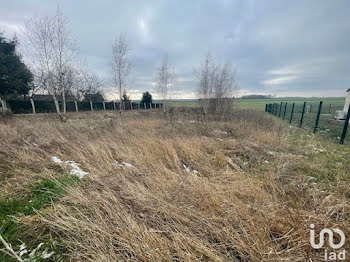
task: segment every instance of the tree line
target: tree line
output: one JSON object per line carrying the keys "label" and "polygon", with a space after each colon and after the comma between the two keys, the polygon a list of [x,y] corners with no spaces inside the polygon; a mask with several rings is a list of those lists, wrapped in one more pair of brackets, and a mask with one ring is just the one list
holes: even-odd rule
{"label": "tree line", "polygon": [[[19,54],[16,49],[18,42],[16,38],[8,40],[0,33],[0,97],[2,108],[6,109],[5,100],[12,96],[28,95],[35,113],[34,96],[43,93],[50,95],[53,99],[56,111],[60,118],[65,122],[67,115],[66,104],[67,96],[72,95],[79,101],[90,98],[97,94],[101,94],[106,87],[106,83],[95,74],[87,69],[87,63],[79,54],[77,44],[70,31],[68,21],[61,10],[58,7],[52,15],[35,16],[26,21],[25,28],[23,32],[25,44],[24,57]],[[213,113],[219,113],[230,108],[234,92],[238,88],[236,75],[229,62],[222,64],[217,63],[208,52],[196,72],[198,83],[197,94],[204,114]],[[112,55],[111,60],[114,85],[118,91],[119,103],[119,112],[122,113],[123,103],[130,101],[127,91],[129,84],[131,68],[130,57],[131,46],[125,33],[121,33],[112,44]],[[163,56],[160,66],[156,70],[154,79],[156,90],[163,101],[163,109],[166,113],[166,100],[173,96],[177,90],[175,69],[170,65],[168,55]],[[153,99],[148,92],[143,94],[142,100]],[[61,107],[58,101],[61,100]]]}

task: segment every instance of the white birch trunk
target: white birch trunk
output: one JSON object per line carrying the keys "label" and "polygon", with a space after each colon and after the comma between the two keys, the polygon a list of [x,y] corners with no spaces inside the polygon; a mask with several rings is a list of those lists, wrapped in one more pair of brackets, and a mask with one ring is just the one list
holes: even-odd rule
{"label": "white birch trunk", "polygon": [[64,91],[62,95],[62,100],[63,112],[63,116],[66,116],[66,99]]}
{"label": "white birch trunk", "polygon": [[56,111],[59,115],[61,118],[61,114],[59,105],[57,99],[55,95],[53,95],[54,104],[55,104]]}
{"label": "white birch trunk", "polygon": [[30,101],[32,108],[32,113],[35,114],[36,114],[36,111],[34,99],[31,97],[30,96]]}
{"label": "white birch trunk", "polygon": [[119,77],[119,94],[120,98],[119,111],[120,115],[122,112],[122,90],[120,76]]}
{"label": "white birch trunk", "polygon": [[0,98],[1,103],[3,111],[6,111],[7,110],[6,101],[5,100]]}

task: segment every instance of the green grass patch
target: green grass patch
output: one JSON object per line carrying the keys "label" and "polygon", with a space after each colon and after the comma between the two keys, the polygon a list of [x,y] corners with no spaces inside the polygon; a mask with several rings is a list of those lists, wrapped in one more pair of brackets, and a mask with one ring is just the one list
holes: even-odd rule
{"label": "green grass patch", "polygon": [[[25,236],[21,237],[20,224],[14,221],[13,217],[18,217],[36,214],[34,213],[46,207],[56,200],[62,197],[66,194],[66,189],[67,187],[79,182],[81,180],[76,176],[67,175],[57,180],[53,179],[45,179],[34,185],[29,189],[25,197],[19,198],[16,197],[0,199],[0,233],[4,239],[16,247],[21,244],[19,239],[25,242]],[[0,261],[15,261],[10,257],[1,252],[0,252]],[[0,249],[4,247],[0,242]]]}
{"label": "green grass patch", "polygon": [[76,176],[66,176],[58,180],[46,179],[40,182],[39,184],[35,185],[31,188],[31,192],[33,197],[30,202],[25,207],[26,214],[31,214],[34,210],[38,210],[55,200],[62,197],[66,192],[65,188],[68,186],[78,182],[79,178]]}
{"label": "green grass patch", "polygon": [[[328,139],[324,139],[324,135],[319,133],[314,135],[303,129],[298,128],[294,128],[290,130],[287,140],[293,148],[295,154],[305,155],[306,157],[304,164],[298,167],[301,174],[308,176],[313,177],[318,186],[327,191],[332,191],[337,194],[344,195],[348,198],[350,198],[350,147],[336,143],[335,143]],[[322,152],[318,151],[321,148]]]}

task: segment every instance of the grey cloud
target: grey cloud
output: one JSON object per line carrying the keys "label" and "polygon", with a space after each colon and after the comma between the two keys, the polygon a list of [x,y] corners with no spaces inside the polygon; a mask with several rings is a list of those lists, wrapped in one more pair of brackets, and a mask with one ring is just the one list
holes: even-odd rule
{"label": "grey cloud", "polygon": [[109,81],[111,77],[111,44],[120,32],[126,32],[131,44],[131,58],[133,66],[133,88],[138,95],[146,90],[153,90],[152,84],[155,70],[159,64],[163,54],[168,53],[170,61],[175,67],[178,78],[178,85],[184,97],[194,96],[197,83],[194,71],[204,54],[209,51],[221,61],[228,59],[237,69],[241,93],[270,93],[280,95],[343,95],[350,84],[350,36],[349,1],[282,1],[274,0],[256,1],[252,0],[242,1],[216,0],[174,1],[116,1],[112,0],[94,1],[42,1],[38,0],[26,1],[13,0],[9,1],[0,0],[0,29],[16,32],[17,28],[23,26],[26,19],[38,13],[53,12],[58,2],[69,20],[73,34],[79,44],[81,53],[85,54],[90,68]]}

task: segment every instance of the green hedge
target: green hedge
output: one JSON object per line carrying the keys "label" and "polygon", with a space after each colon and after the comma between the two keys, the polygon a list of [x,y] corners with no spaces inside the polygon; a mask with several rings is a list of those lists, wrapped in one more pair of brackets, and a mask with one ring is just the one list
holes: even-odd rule
{"label": "green hedge", "polygon": [[78,111],[89,111],[91,110],[90,106],[90,102],[77,102],[78,106]]}
{"label": "green hedge", "polygon": [[114,110],[113,103],[114,102],[105,102],[106,111],[107,110]]}
{"label": "green hedge", "polygon": [[28,113],[32,113],[32,109],[30,101],[16,100],[7,100],[6,103],[7,103],[7,107],[15,114],[20,114],[20,113],[24,114]]}

